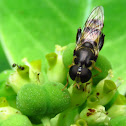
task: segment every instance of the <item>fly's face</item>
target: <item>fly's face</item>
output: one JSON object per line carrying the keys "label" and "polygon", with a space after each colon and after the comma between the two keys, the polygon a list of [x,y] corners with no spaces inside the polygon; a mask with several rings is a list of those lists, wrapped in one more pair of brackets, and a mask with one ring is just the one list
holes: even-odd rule
{"label": "fly's face", "polygon": [[75,65],[71,66],[71,67],[69,71],[69,74],[72,80],[75,80],[78,84],[80,82],[84,83],[90,80],[90,79],[92,75],[91,71],[87,68],[85,67],[86,68],[82,67],[79,67],[78,65]]}

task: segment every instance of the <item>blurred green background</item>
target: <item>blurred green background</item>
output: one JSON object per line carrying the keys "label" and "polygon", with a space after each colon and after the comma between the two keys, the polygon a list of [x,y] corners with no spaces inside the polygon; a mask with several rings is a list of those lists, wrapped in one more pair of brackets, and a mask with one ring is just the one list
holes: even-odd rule
{"label": "blurred green background", "polygon": [[29,61],[36,59],[41,59],[45,60],[45,54],[49,53],[54,51],[56,43],[62,46],[75,42],[77,28],[81,26],[82,27],[87,18],[94,7],[101,5],[104,7],[105,20],[104,23],[104,34],[106,35],[105,40],[104,46],[100,53],[108,58],[112,65],[115,78],[121,77],[122,79],[126,80],[126,21],[126,1],[124,0],[94,0],[0,0],[0,59],[0,71],[10,68],[11,63],[21,63],[21,58],[27,57]]}

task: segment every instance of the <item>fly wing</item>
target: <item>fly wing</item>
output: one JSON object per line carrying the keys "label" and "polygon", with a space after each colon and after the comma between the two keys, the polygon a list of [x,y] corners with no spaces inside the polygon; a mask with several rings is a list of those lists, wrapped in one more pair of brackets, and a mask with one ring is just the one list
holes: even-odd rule
{"label": "fly wing", "polygon": [[[103,29],[104,17],[104,10],[102,6],[99,6],[97,7],[92,11],[87,20],[85,24],[85,26],[82,30],[82,35],[80,39],[81,40],[76,43],[79,44],[81,43],[82,44],[86,41],[92,42],[94,41],[99,42],[95,40],[99,39],[101,33],[102,27]],[[82,40],[84,41],[81,41]]]}
{"label": "fly wing", "polygon": [[93,28],[98,29],[101,31],[103,27],[104,17],[104,8],[101,6],[97,6],[99,7],[94,8],[90,15],[89,16],[85,24],[85,27],[89,27]]}

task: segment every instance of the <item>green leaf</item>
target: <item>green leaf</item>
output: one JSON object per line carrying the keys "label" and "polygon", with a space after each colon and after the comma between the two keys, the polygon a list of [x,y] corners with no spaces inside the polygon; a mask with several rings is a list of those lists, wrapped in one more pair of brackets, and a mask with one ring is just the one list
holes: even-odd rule
{"label": "green leaf", "polygon": [[[49,0],[50,1],[43,0],[45,1],[37,0],[38,1],[30,0],[26,0],[28,1],[23,0],[13,1],[5,0],[1,0],[0,3],[0,27],[1,27],[0,31],[3,48],[8,56],[9,61],[12,63],[13,61],[20,62],[23,57],[27,57],[31,60],[40,58],[44,57],[44,54],[54,51],[55,45],[55,44],[59,44],[63,46],[69,43],[70,42],[74,42],[77,28],[80,26],[81,22],[80,23],[81,18],[85,17],[80,15],[83,14],[83,16],[85,12],[82,7],[86,7],[85,2],[80,1],[80,2],[73,0],[75,1],[56,1],[58,0],[53,1]],[[77,23],[80,22],[79,24]]]}
{"label": "green leaf", "polygon": [[126,124],[126,116],[119,116],[115,118],[113,118],[111,119],[109,125],[112,126],[125,126]]}
{"label": "green leaf", "polygon": [[10,68],[9,64],[5,55],[2,47],[0,43],[0,72],[6,69],[10,69]]}
{"label": "green leaf", "polygon": [[78,27],[82,27],[87,18],[91,11],[95,6],[102,5],[105,11],[105,21],[104,34],[106,35],[105,40],[104,46],[100,53],[105,56],[109,59],[112,65],[115,77],[115,78],[120,77],[126,80],[126,73],[125,71],[126,67],[125,63],[126,55],[125,43],[126,39],[126,32],[125,28],[126,22],[125,9],[126,1],[124,0],[119,1],[115,0],[113,1],[107,0],[103,1],[99,0],[60,0],[62,1],[56,0],[25,0],[0,0],[0,29],[1,43],[7,57],[11,65],[13,62],[20,63],[22,58],[26,57],[30,60],[41,59],[45,60],[45,54],[53,52],[56,44],[63,46],[75,41],[76,33]]}

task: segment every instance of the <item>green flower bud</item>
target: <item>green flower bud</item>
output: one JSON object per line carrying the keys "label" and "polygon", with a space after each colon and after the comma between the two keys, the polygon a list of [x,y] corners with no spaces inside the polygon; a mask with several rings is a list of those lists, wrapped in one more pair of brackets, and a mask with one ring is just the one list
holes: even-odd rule
{"label": "green flower bud", "polygon": [[17,72],[22,78],[27,80],[28,78],[29,80],[29,67],[26,65],[21,66],[16,67],[17,69],[16,70]]}
{"label": "green flower bud", "polygon": [[20,111],[9,106],[5,106],[7,107],[0,107],[0,119],[2,120],[6,120],[6,119],[14,114],[21,114]]}
{"label": "green flower bud", "polygon": [[15,114],[11,116],[7,119],[1,123],[1,126],[32,126],[32,125],[29,119],[24,115]]}
{"label": "green flower bud", "polygon": [[69,43],[71,44],[67,45],[66,49],[64,50],[63,57],[63,62],[66,68],[68,69],[71,64],[72,64],[73,58],[73,52],[76,46],[76,44],[74,43]]}
{"label": "green flower bud", "polygon": [[54,53],[50,53],[46,55],[46,58],[50,67],[51,70],[51,66],[52,68],[56,63],[58,55],[57,54],[53,52]]}
{"label": "green flower bud", "polygon": [[63,92],[62,90],[64,86],[64,85],[60,84],[62,83],[49,82],[42,85],[43,86],[32,84],[28,84],[22,87],[20,91],[18,92],[17,99],[17,108],[24,114],[30,116],[38,116],[42,117],[43,116],[47,116],[52,117],[68,108],[70,104],[70,96],[68,91],[66,88]]}
{"label": "green flower bud", "polygon": [[39,85],[43,83],[45,80],[44,72],[41,72],[42,62],[41,60],[33,60],[32,62],[28,62],[26,58],[25,58],[22,60],[25,64],[26,65],[29,67],[29,78],[31,83],[39,84]]}
{"label": "green flower bud", "polygon": [[41,115],[45,113],[47,107],[46,106],[47,103],[46,102],[47,97],[45,92],[41,86],[40,85],[30,84],[26,84],[28,85],[24,85],[20,90],[17,95],[16,104],[17,104],[17,108],[24,114],[28,116],[30,116]]}
{"label": "green flower bud", "polygon": [[118,116],[116,117],[111,119],[109,123],[109,126],[126,126],[126,116]]}
{"label": "green flower bud", "polygon": [[64,111],[65,110],[70,106],[71,98],[70,100],[70,95],[67,89],[67,88],[62,91],[62,90],[64,87],[64,85],[60,83],[52,82],[48,82],[44,84],[43,87],[44,89],[42,90],[45,90],[47,95],[47,100],[46,98],[47,102],[47,106],[46,115],[50,117],[53,117],[57,114]]}
{"label": "green flower bud", "polygon": [[62,56],[63,51],[65,47],[56,46],[56,53],[51,53],[46,55],[46,58],[48,62],[49,66],[47,72],[48,80],[51,81],[63,83],[67,82],[66,81],[66,77],[67,77],[66,75],[67,73],[63,63]]}
{"label": "green flower bud", "polygon": [[126,105],[118,105],[114,104],[114,106],[113,104],[109,110],[108,108],[108,116],[112,118],[114,118],[120,116],[126,116]]}
{"label": "green flower bud", "polygon": [[20,88],[26,84],[30,83],[39,84],[39,85],[43,83],[45,78],[44,77],[42,72],[41,71],[41,60],[36,60],[29,63],[25,57],[22,61],[26,64],[25,65],[19,66],[17,64],[13,65],[15,66],[15,72],[12,73],[9,77],[8,81],[8,85],[9,85],[13,88],[16,93],[20,90]]}
{"label": "green flower bud", "polygon": [[95,88],[93,94],[96,98],[97,97],[98,100],[100,105],[105,105],[109,103],[111,101],[115,94],[117,90],[117,88],[115,84],[112,80],[105,80],[107,79],[100,81]]}
{"label": "green flower bud", "polygon": [[88,84],[85,83],[80,85],[80,89],[79,89],[75,86],[71,85],[68,90],[69,90],[71,97],[71,107],[76,107],[81,105],[86,101],[88,96],[90,95],[91,91],[92,83]]}
{"label": "green flower bud", "polygon": [[29,67],[25,65],[21,67],[24,69],[21,69],[18,67],[17,66],[15,72],[11,73],[13,74],[10,74],[7,84],[11,86],[16,93],[19,91],[22,86],[30,82],[29,75]]}
{"label": "green flower bud", "polygon": [[97,97],[93,95],[90,95],[87,99],[87,104],[89,107],[93,107],[98,105],[99,101]]}
{"label": "green flower bud", "polygon": [[82,119],[78,119],[76,122],[76,126],[88,126],[86,120]]}
{"label": "green flower bud", "polygon": [[111,80],[105,80],[104,83],[103,91],[106,95],[107,94],[112,91],[116,89],[117,88],[115,83]]}
{"label": "green flower bud", "polygon": [[108,73],[109,70],[112,69],[111,65],[107,58],[101,55],[99,55],[97,60],[95,66],[100,69],[101,71],[100,73],[99,71],[95,69],[95,67],[92,69],[92,74],[93,76],[96,75],[98,76],[93,77],[93,85],[95,85],[100,81],[106,77],[107,77]]}
{"label": "green flower bud", "polygon": [[102,126],[107,125],[110,119],[107,115],[107,111],[106,113],[105,108],[106,107],[99,105],[96,106],[91,108],[90,107],[86,107],[85,109],[81,111],[80,116],[81,118],[86,120],[88,125],[91,126]]}

